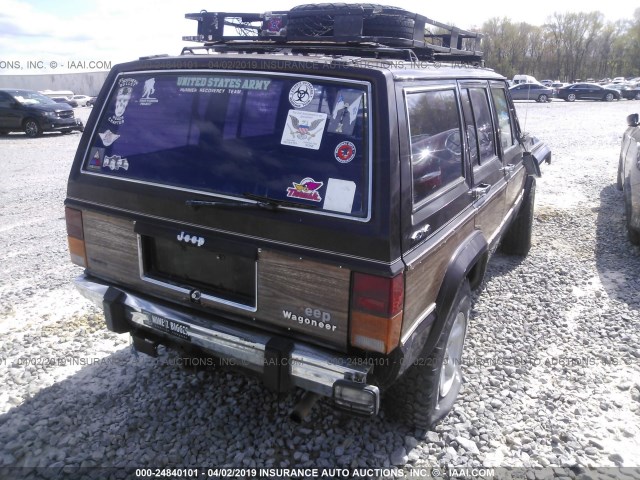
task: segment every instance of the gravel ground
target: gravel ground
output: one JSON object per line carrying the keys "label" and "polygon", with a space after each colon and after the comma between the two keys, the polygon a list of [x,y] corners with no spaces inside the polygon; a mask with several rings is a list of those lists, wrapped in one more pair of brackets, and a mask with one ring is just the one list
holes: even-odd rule
{"label": "gravel ground", "polygon": [[[453,412],[432,432],[414,431],[383,418],[353,419],[334,412],[321,400],[302,427],[287,420],[294,398],[272,395],[258,381],[219,369],[193,371],[178,366],[178,356],[166,351],[155,359],[132,353],[127,336],[107,332],[101,314],[70,287],[71,279],[82,272],[68,261],[63,206],[67,175],[80,136],[51,134],[35,140],[16,134],[0,138],[0,334],[0,467],[0,478],[72,476],[76,467],[112,467],[379,468],[368,476],[429,476],[433,467],[456,476],[444,467],[514,467],[529,478],[605,476],[640,479],[640,468],[618,470],[612,467],[640,467],[640,248],[632,247],[625,237],[622,198],[614,185],[621,138],[627,114],[640,110],[640,101],[554,103],[517,103],[521,123],[550,145],[555,156],[538,181],[533,248],[526,260],[494,255],[483,288],[477,295],[464,359],[466,383]],[[121,469],[101,476],[125,476]],[[77,109],[78,115],[86,119],[89,109]]]}

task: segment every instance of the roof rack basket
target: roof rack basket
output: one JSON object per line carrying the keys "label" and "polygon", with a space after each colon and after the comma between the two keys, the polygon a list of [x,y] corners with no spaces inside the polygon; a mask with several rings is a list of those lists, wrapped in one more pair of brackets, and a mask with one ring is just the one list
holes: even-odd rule
{"label": "roof rack basket", "polygon": [[337,8],[329,8],[328,4],[295,6],[292,10],[261,13],[202,12],[185,14],[185,18],[196,20],[198,24],[197,36],[185,36],[182,40],[203,43],[201,47],[184,47],[182,54],[194,54],[200,50],[268,53],[286,50],[295,53],[316,53],[415,59],[434,61],[458,61],[482,65],[481,34],[460,29],[402,9],[368,4],[338,4]]}

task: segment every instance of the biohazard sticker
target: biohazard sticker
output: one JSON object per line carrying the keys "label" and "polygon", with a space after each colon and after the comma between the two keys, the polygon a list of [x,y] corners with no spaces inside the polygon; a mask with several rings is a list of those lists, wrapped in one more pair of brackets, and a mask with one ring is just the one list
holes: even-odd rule
{"label": "biohazard sticker", "polygon": [[356,152],[356,147],[352,142],[344,141],[338,144],[334,152],[335,157],[338,162],[345,164],[351,162],[355,156]]}
{"label": "biohazard sticker", "polygon": [[122,157],[118,155],[111,156],[105,156],[103,163],[103,168],[108,168],[112,171],[116,171],[122,169],[126,171],[129,169],[129,163],[127,159]]}
{"label": "biohazard sticker", "polygon": [[318,191],[323,186],[324,182],[316,182],[313,178],[307,177],[302,180],[298,183],[292,181],[293,187],[288,187],[287,192],[287,197],[309,200],[315,202],[321,202],[322,198]]}
{"label": "biohazard sticker", "polygon": [[289,110],[287,119],[280,144],[285,145],[317,150],[320,148],[325,125],[327,118],[327,114],[323,113]]}
{"label": "biohazard sticker", "polygon": [[108,130],[103,133],[99,133],[99,135],[105,147],[107,147],[113,144],[120,136],[120,135],[115,134],[109,130]]}
{"label": "biohazard sticker", "polygon": [[116,96],[115,109],[114,114],[108,118],[109,122],[115,125],[120,125],[124,123],[124,114],[133,93],[133,89],[138,83],[137,79],[129,78],[123,78],[118,81],[118,88]]}
{"label": "biohazard sticker", "polygon": [[93,148],[91,154],[89,162],[87,166],[87,169],[96,171],[100,171],[102,167],[104,153],[105,149],[103,148]]}
{"label": "biohazard sticker", "polygon": [[152,96],[155,92],[155,78],[150,78],[145,81],[143,88],[143,93],[138,103],[142,106],[148,106],[157,103],[158,99]]}
{"label": "biohazard sticker", "polygon": [[289,96],[289,100],[292,106],[296,108],[302,108],[308,105],[313,100],[314,94],[314,88],[312,84],[306,81],[300,81],[293,86],[290,91]]}

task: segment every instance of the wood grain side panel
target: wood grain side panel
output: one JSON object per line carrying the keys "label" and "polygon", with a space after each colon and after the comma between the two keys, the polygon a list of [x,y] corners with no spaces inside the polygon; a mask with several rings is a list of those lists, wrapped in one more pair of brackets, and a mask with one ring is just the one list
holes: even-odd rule
{"label": "wood grain side panel", "polygon": [[430,305],[435,304],[447,267],[455,250],[463,239],[470,235],[474,229],[474,220],[471,216],[468,221],[455,231],[450,238],[442,242],[434,249],[425,250],[424,254],[409,265],[405,279],[405,304],[402,331],[402,336],[411,329],[420,316]]}
{"label": "wood grain side panel", "polygon": [[137,238],[133,228],[133,221],[88,211],[83,211],[83,222],[89,271],[101,277],[112,279],[123,284],[130,284],[134,281],[139,279],[138,256],[137,251]]}
{"label": "wood grain side panel", "polygon": [[350,270],[272,251],[261,251],[259,258],[258,305],[257,317],[268,322],[310,335],[334,345],[345,347],[347,343],[350,278]]}

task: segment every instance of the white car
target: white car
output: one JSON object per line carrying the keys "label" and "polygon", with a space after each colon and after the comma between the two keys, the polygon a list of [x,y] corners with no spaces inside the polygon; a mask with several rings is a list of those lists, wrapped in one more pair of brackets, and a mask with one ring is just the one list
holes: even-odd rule
{"label": "white car", "polygon": [[87,101],[89,101],[92,97],[85,95],[75,95],[71,98],[76,101],[79,107],[86,106],[87,106]]}
{"label": "white car", "polygon": [[611,83],[625,83],[626,81],[624,77],[615,77],[612,81]]}

